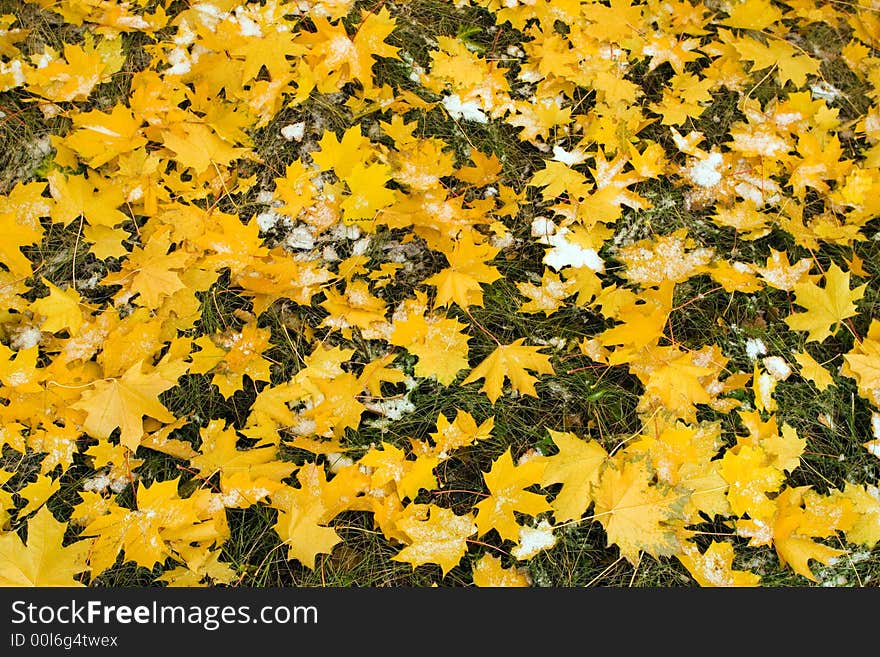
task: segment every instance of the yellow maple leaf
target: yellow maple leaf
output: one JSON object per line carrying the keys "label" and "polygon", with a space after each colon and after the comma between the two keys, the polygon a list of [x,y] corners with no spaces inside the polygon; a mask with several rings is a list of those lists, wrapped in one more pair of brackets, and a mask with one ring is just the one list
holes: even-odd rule
{"label": "yellow maple leaf", "polygon": [[858,311],[854,302],[863,297],[867,283],[850,290],[850,274],[841,270],[836,264],[832,264],[825,273],[825,288],[821,287],[811,282],[799,283],[794,286],[795,302],[808,310],[789,315],[784,321],[793,329],[808,331],[806,342],[816,341],[821,342],[832,334],[843,320],[856,315]]}
{"label": "yellow maple leaf", "polygon": [[115,104],[109,114],[98,110],[80,113],[73,116],[73,130],[64,140],[64,144],[79,154],[89,167],[95,169],[109,162],[120,154],[135,150],[145,145],[147,141],[140,129],[142,120],[134,116],[131,110],[120,104]]}
{"label": "yellow maple leaf", "polygon": [[32,182],[28,183],[18,182],[5,194],[0,196],[0,215],[11,213],[14,217],[17,223],[28,227],[33,230],[42,230],[40,218],[49,216],[52,206],[52,201],[42,195],[47,187],[47,182]]}
{"label": "yellow maple leaf", "polygon": [[129,253],[122,241],[130,238],[129,232],[121,228],[116,228],[100,225],[92,226],[90,225],[83,228],[83,237],[85,241],[91,243],[89,251],[98,259],[104,260],[110,257],[119,258]]}
{"label": "yellow maple leaf", "polygon": [[272,505],[279,509],[278,518],[274,528],[282,540],[288,547],[287,559],[296,559],[310,569],[314,569],[316,555],[320,553],[329,554],[342,539],[327,523],[331,520],[325,500],[325,491],[327,483],[323,469],[313,463],[305,463],[296,474],[301,488],[286,487],[272,494]]}
{"label": "yellow maple leaf", "polygon": [[34,511],[43,507],[48,500],[51,497],[60,490],[61,483],[60,479],[41,474],[37,477],[36,481],[28,483],[18,491],[19,496],[23,499],[27,500],[27,504],[18,511],[18,517],[23,518]]}
{"label": "yellow maple leaf", "polygon": [[369,223],[362,220],[373,220],[379,211],[393,204],[397,197],[397,193],[384,185],[391,179],[391,169],[386,165],[379,163],[369,164],[357,163],[348,174],[341,178],[349,188],[350,193],[345,197],[340,206],[343,211],[343,219],[347,224],[362,223]]}
{"label": "yellow maple leaf", "polygon": [[62,290],[44,278],[43,281],[49,289],[49,295],[35,300],[31,305],[31,309],[36,315],[45,317],[40,327],[42,331],[55,332],[66,329],[71,337],[76,336],[83,323],[80,294],[73,288]]}
{"label": "yellow maple leaf", "polygon": [[742,238],[748,240],[756,240],[770,233],[771,228],[768,224],[771,220],[771,215],[759,211],[756,202],[751,199],[728,206],[718,208],[712,220],[718,225],[735,229]]}
{"label": "yellow maple leaf", "polygon": [[733,545],[728,542],[713,541],[704,552],[700,553],[696,546],[689,542],[685,542],[682,552],[676,555],[701,587],[754,587],[760,585],[760,576],[752,572],[734,570],[732,566],[734,555]]}
{"label": "yellow maple leaf", "polygon": [[778,490],[785,478],[784,473],[778,467],[770,464],[770,458],[761,447],[745,444],[726,451],[722,459],[720,473],[729,486],[727,493],[727,498],[733,513],[740,516],[747,513],[753,516],[764,515],[771,504],[767,494]]}
{"label": "yellow maple leaf", "polygon": [[[743,60],[753,61],[752,71],[755,72],[773,66],[777,69],[780,84],[784,85],[789,81],[793,82],[797,87],[802,87],[807,82],[807,75],[820,75],[820,61],[809,56],[804,50],[793,45],[781,37],[768,38],[766,44],[750,36],[745,36],[731,40],[733,45]],[[749,0],[750,3],[761,4],[772,6],[768,0]],[[754,18],[764,21],[760,14],[753,14]]]}
{"label": "yellow maple leaf", "polygon": [[858,515],[851,526],[843,530],[849,542],[861,545],[871,549],[880,541],[880,487],[869,484],[858,485],[846,481],[843,494],[852,504],[853,511]]}
{"label": "yellow maple leaf", "polygon": [[158,399],[158,395],[176,384],[176,380],[169,380],[157,371],[143,372],[143,361],[138,361],[130,367],[118,378],[93,382],[91,389],[83,393],[81,400],[74,403],[70,407],[87,412],[83,427],[84,431],[95,438],[106,440],[117,427],[121,430],[120,442],[134,452],[144,434],[143,417],[150,416],[162,422],[173,422],[175,418]]}
{"label": "yellow maple leaf", "polygon": [[790,472],[797,468],[800,462],[800,458],[806,447],[806,439],[799,438],[795,428],[787,424],[778,427],[775,416],[771,415],[767,421],[762,420],[760,410],[750,411],[740,411],[739,414],[749,434],[747,437],[738,437],[737,445],[748,445],[763,450],[767,458],[766,464]]}
{"label": "yellow maple leaf", "polygon": [[697,404],[704,404],[721,409],[726,408],[728,400],[720,399],[718,395],[738,386],[733,375],[721,383],[720,378],[728,360],[716,345],[707,345],[698,350],[683,351],[676,347],[651,347],[643,352],[624,350],[614,356],[629,363],[630,370],[643,382],[645,389],[639,402],[638,411],[650,413],[659,407],[689,422],[696,422]]}
{"label": "yellow maple leaf", "polygon": [[396,521],[396,525],[408,538],[407,545],[391,560],[410,563],[414,568],[427,563],[434,563],[440,566],[444,576],[459,563],[467,550],[467,539],[478,531],[472,514],[457,515],[451,510],[431,504],[410,504]]}
{"label": "yellow maple leaf", "polygon": [[593,492],[595,504],[593,517],[601,523],[607,533],[607,545],[617,544],[622,556],[632,564],[638,563],[642,551],[654,556],[670,556],[680,552],[680,542],[672,521],[679,515],[684,499],[672,490],[663,490],[652,482],[653,476],[645,460],[617,462],[608,461]]}
{"label": "yellow maple leaf", "polygon": [[178,250],[168,253],[171,246],[167,237],[168,230],[163,230],[154,234],[143,248],[135,248],[119,272],[112,272],[105,276],[102,282],[107,285],[121,283],[123,288],[138,296],[138,303],[148,308],[156,308],[163,299],[186,287],[180,277],[181,271],[191,259],[191,255],[182,250]]}
{"label": "yellow maple leaf", "polygon": [[485,554],[475,563],[472,573],[474,586],[495,588],[504,587],[531,587],[531,580],[526,571],[514,567],[504,568],[500,558],[489,554]]}
{"label": "yellow maple leaf", "polygon": [[474,505],[477,512],[476,522],[481,536],[494,528],[504,540],[518,541],[520,526],[516,521],[514,511],[533,516],[552,509],[543,495],[523,490],[523,489],[540,482],[543,475],[545,464],[539,460],[527,461],[519,465],[513,464],[510,448],[494,461],[489,471],[482,476],[491,495]]}
{"label": "yellow maple leaf", "polygon": [[315,399],[319,400],[313,408],[305,412],[304,416],[313,419],[315,423],[313,431],[317,436],[332,436],[338,438],[344,435],[346,428],[356,428],[360,422],[361,415],[366,408],[359,400],[363,387],[356,376],[350,373],[344,373],[330,380],[321,378],[314,383],[319,392]]}
{"label": "yellow maple leaf", "polygon": [[[259,329],[254,323],[248,323],[238,332],[220,336],[219,340],[227,350],[224,354],[222,360],[213,367],[214,374],[211,381],[224,397],[228,398],[243,387],[245,374],[253,381],[269,381],[271,375],[270,362],[262,355],[269,347],[270,329]],[[210,358],[211,348],[207,348],[204,355],[206,365]]]}
{"label": "yellow maple leaf", "polygon": [[54,57],[55,52],[47,48],[48,60],[45,66],[39,66],[30,71],[27,77],[27,87],[29,91],[54,102],[71,101],[83,101],[87,99],[96,85],[110,80],[113,73],[118,72],[126,59],[122,51],[122,39],[106,39],[96,42],[91,32],[86,32],[84,45],[69,43],[64,44],[63,57]]}
{"label": "yellow maple leaf", "polygon": [[479,440],[485,440],[491,437],[494,426],[494,415],[488,418],[478,426],[476,421],[470,413],[459,409],[452,423],[441,413],[437,416],[436,431],[429,434],[435,444],[435,451],[441,456],[450,452],[455,449],[472,444]]}
{"label": "yellow maple leaf", "polygon": [[768,0],[744,0],[736,2],[731,2],[728,11],[728,17],[719,21],[720,23],[732,27],[759,31],[769,27],[782,18],[782,11]]}
{"label": "yellow maple leaf", "polygon": [[83,535],[96,537],[88,559],[94,573],[100,573],[114,563],[120,550],[124,550],[126,559],[150,569],[175,553],[171,544],[181,531],[187,532],[201,521],[193,499],[182,499],[178,493],[180,477],[160,482],[154,480],[150,486],[139,486],[136,494],[137,509],[133,510],[112,504],[108,513],[93,520],[83,530]]}
{"label": "yellow maple leaf", "polygon": [[497,255],[498,249],[487,243],[479,243],[471,232],[465,232],[454,242],[451,250],[445,253],[449,267],[425,279],[424,283],[436,286],[436,306],[446,306],[453,301],[465,310],[471,305],[483,306],[483,297],[481,283],[489,284],[502,277],[495,266],[485,264]]}
{"label": "yellow maple leaf", "polygon": [[221,137],[209,125],[197,121],[194,116],[192,121],[182,121],[171,124],[161,133],[162,143],[173,152],[173,158],[185,167],[190,167],[198,174],[202,174],[213,166],[224,166],[239,158],[249,155],[250,151],[245,148],[235,147]]}
{"label": "yellow maple leaf", "polygon": [[496,182],[502,170],[502,164],[494,153],[488,156],[478,150],[473,150],[470,155],[470,159],[474,162],[474,167],[462,167],[456,170],[455,177],[467,183],[477,186],[485,186]]}
{"label": "yellow maple leaf", "polygon": [[0,55],[6,58],[12,58],[19,54],[19,49],[14,45],[24,40],[31,31],[30,29],[22,28],[9,28],[19,19],[14,15],[0,15],[0,35]]}
{"label": "yellow maple leaf", "polygon": [[87,569],[86,560],[91,541],[81,540],[64,547],[63,542],[67,524],[57,521],[47,507],[42,507],[28,522],[27,542],[22,541],[16,531],[0,532],[0,586],[61,587],[79,587],[84,585],[74,579],[74,575]]}
{"label": "yellow maple leaf", "polygon": [[545,268],[540,285],[536,285],[528,282],[517,282],[517,289],[530,300],[522,304],[517,311],[523,313],[535,313],[542,312],[549,316],[558,310],[563,304],[565,299],[575,291],[572,282],[561,280],[559,274],[553,272],[549,268]]}
{"label": "yellow maple leaf", "polygon": [[681,125],[689,119],[696,119],[702,114],[705,108],[704,104],[712,100],[711,90],[715,83],[710,79],[703,79],[686,72],[674,75],[670,82],[670,86],[664,90],[662,100],[652,105],[651,109],[663,116],[661,123],[665,125]]}
{"label": "yellow maple leaf", "polygon": [[552,484],[562,484],[562,488],[551,503],[556,521],[563,522],[581,517],[592,502],[592,487],[598,483],[601,466],[609,456],[606,451],[597,441],[585,440],[570,432],[563,432],[547,429],[559,452],[545,459],[545,468],[541,483],[544,488]]}
{"label": "yellow maple leaf", "polygon": [[386,303],[371,293],[368,282],[360,278],[347,284],[344,292],[340,293],[335,288],[329,287],[324,291],[326,298],[320,305],[331,314],[323,320],[321,325],[341,329],[344,336],[350,337],[352,327],[357,327],[367,339],[379,337],[381,331],[387,324],[385,317]]}
{"label": "yellow maple leaf", "polygon": [[427,310],[427,301],[425,292],[417,291],[415,300],[406,300],[395,313],[389,343],[403,347],[419,359],[413,367],[415,376],[428,378],[434,376],[441,385],[450,385],[461,370],[468,367],[468,335],[462,331],[467,327],[454,318],[447,317],[440,313],[432,313]]}
{"label": "yellow maple leaf", "polygon": [[769,286],[779,289],[790,291],[794,289],[795,285],[814,279],[809,273],[813,263],[810,258],[803,258],[794,263],[790,263],[787,252],[782,252],[772,249],[764,267],[756,267],[756,271],[759,275]]}
{"label": "yellow maple leaf", "polygon": [[623,345],[637,349],[657,342],[662,335],[672,308],[672,298],[674,290],[674,283],[670,281],[662,283],[656,288],[650,288],[638,295],[625,288],[608,287],[601,290],[594,303],[601,307],[602,314],[621,322],[617,325],[605,330],[595,338],[601,346]]}
{"label": "yellow maple leaf", "polygon": [[520,338],[507,345],[498,345],[494,351],[474,368],[462,382],[462,386],[482,378],[486,379],[481,389],[493,404],[501,394],[503,381],[508,377],[514,390],[520,393],[538,397],[534,385],[538,379],[526,370],[531,370],[539,374],[550,374],[554,373],[549,356],[539,353],[540,347],[522,345],[526,338]]}
{"label": "yellow maple leaf", "polygon": [[800,375],[813,383],[820,392],[831,386],[835,385],[832,375],[805,350],[794,354],[795,360],[800,367]]}
{"label": "yellow maple leaf", "polygon": [[45,369],[36,367],[39,353],[38,345],[14,352],[4,345],[0,344],[0,381],[5,386],[19,393],[33,393],[42,390],[41,382],[45,373]]}
{"label": "yellow maple leaf", "polygon": [[[287,165],[284,177],[276,177],[274,181],[276,186],[275,195],[282,203],[278,210],[291,217],[296,217],[304,210],[314,203],[315,199],[316,189],[312,180],[316,172],[312,169],[304,166],[299,159]],[[330,130],[324,135],[333,135]],[[319,154],[314,152],[313,157]]]}
{"label": "yellow maple leaf", "polygon": [[[179,418],[176,422],[164,425],[148,417],[144,424],[144,428],[148,433],[142,438],[141,446],[187,461],[199,454],[194,450],[190,442],[169,437],[170,435],[185,426],[188,422],[188,418]],[[158,429],[153,429],[153,424],[158,425]]]}
{"label": "yellow maple leaf", "polygon": [[35,228],[22,224],[12,212],[3,212],[0,216],[0,231],[5,237],[0,243],[0,262],[16,277],[25,278],[31,275],[33,264],[21,251],[20,247],[39,243],[43,237],[43,230],[39,225]]}
{"label": "yellow maple leaf", "polygon": [[348,176],[358,163],[362,163],[371,157],[371,141],[363,136],[361,130],[357,125],[344,130],[341,141],[332,130],[325,131],[318,143],[319,149],[311,154],[312,159],[321,170],[333,170],[341,178]]}
{"label": "yellow maple leaf", "polygon": [[754,265],[738,261],[732,263],[725,260],[717,260],[711,264],[709,271],[710,276],[728,292],[741,292],[745,293],[759,291],[763,285],[754,273]]}
{"label": "yellow maple leaf", "polygon": [[655,239],[647,238],[620,248],[617,257],[626,265],[622,275],[632,283],[637,283],[645,287],[661,284],[666,281],[681,282],[706,271],[708,265],[714,254],[714,249],[707,247],[697,247],[693,239],[687,237],[686,229],[680,229],[669,235],[665,235]]}
{"label": "yellow maple leaf", "polygon": [[388,367],[394,360],[397,354],[389,353],[366,364],[360,374],[358,380],[369,392],[374,397],[382,397],[381,386],[381,382],[400,383],[406,381],[406,375],[399,368]]}
{"label": "yellow maple leaf", "polygon": [[870,401],[876,406],[880,407],[880,320],[873,319],[871,323],[868,333],[861,342],[856,342],[851,350],[843,356],[844,362],[841,368],[841,374],[856,379],[860,396]]}
{"label": "yellow maple leaf", "polygon": [[408,498],[413,501],[421,489],[432,490],[437,487],[437,481],[433,471],[440,461],[438,457],[426,454],[419,455],[414,459],[408,459],[404,451],[389,443],[383,441],[381,450],[371,448],[357,463],[372,469],[371,480],[374,488],[380,488],[390,483],[394,485],[401,500]]}
{"label": "yellow maple leaf", "polygon": [[816,578],[812,573],[808,565],[809,560],[815,560],[826,565],[834,558],[845,553],[845,550],[834,548],[814,541],[813,537],[827,537],[832,535],[839,529],[845,529],[852,520],[852,512],[847,513],[837,502],[834,512],[827,508],[815,509],[811,499],[808,495],[811,491],[809,486],[784,489],[775,499],[776,509],[773,525],[773,544],[782,563],[790,566],[794,571],[815,582]]}
{"label": "yellow maple leaf", "polygon": [[229,477],[245,472],[251,479],[264,478],[278,482],[289,476],[297,468],[294,463],[277,460],[277,450],[272,446],[255,447],[250,449],[238,450],[237,445],[238,437],[234,427],[224,427],[222,420],[211,420],[207,427],[200,429],[202,441],[198,455],[191,458],[190,465],[208,479],[216,473]]}
{"label": "yellow maple leaf", "polygon": [[51,210],[52,219],[66,225],[81,215],[93,226],[104,226],[110,228],[128,220],[128,216],[116,209],[126,201],[121,188],[98,175],[76,175],[66,176],[58,171],[51,171],[47,176],[50,192],[55,202]]}

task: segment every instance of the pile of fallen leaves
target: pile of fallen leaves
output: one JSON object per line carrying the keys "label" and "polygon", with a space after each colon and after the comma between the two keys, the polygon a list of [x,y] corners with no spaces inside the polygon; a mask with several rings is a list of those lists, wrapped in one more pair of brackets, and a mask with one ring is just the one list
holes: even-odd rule
{"label": "pile of fallen leaves", "polygon": [[[872,279],[855,247],[875,237],[880,206],[879,4],[763,0],[457,0],[519,40],[502,51],[460,35],[430,34],[421,64],[396,39],[408,3],[341,0],[25,0],[21,10],[49,25],[64,45],[54,48],[13,14],[0,16],[0,100],[13,97],[55,126],[43,165],[0,189],[0,416],[0,584],[99,584],[102,573],[130,562],[173,585],[246,583],[247,565],[226,559],[230,510],[271,509],[277,546],[308,570],[343,543],[335,525],[341,514],[365,514],[401,563],[436,569],[438,583],[454,568],[467,568],[478,585],[529,585],[528,561],[557,544],[566,527],[593,524],[612,552],[634,565],[644,558],[677,559],[700,585],[759,585],[760,575],[732,567],[741,547],[771,546],[782,565],[813,581],[810,561],[826,564],[855,547],[873,549],[880,540],[880,495],[874,470],[857,482],[796,475],[809,440],[779,417],[778,393],[797,380],[816,388],[850,385],[864,422],[856,447],[880,456],[880,324],[863,305]],[[365,444],[357,439],[366,423],[407,412],[408,392],[426,381],[484,397],[490,410],[503,399],[554,394],[547,384],[571,368],[569,356],[594,373],[615,372],[635,382],[637,430],[624,436],[567,430],[559,417],[546,417],[543,448],[495,434],[495,416],[466,411],[421,418],[422,431]],[[688,311],[677,292],[698,281],[701,298],[740,299],[770,289],[780,325],[800,351],[770,355],[756,341],[749,367],[736,366],[728,344],[677,342],[670,318]],[[476,319],[508,261],[534,256],[541,274],[512,281],[525,327],[574,307],[594,326],[577,341],[537,341],[529,331],[500,333]],[[689,211],[750,249],[721,249],[687,227],[637,234],[637,218],[652,210],[651,185],[673,190]],[[458,129],[504,130],[541,162],[532,172],[511,171],[507,155],[473,147],[462,158],[442,132],[425,131],[431,116]],[[453,505],[442,473],[485,441],[507,441],[499,456],[470,484],[479,502]],[[220,404],[211,417],[167,406],[168,394],[197,379],[238,409],[233,418]],[[695,127],[706,108],[722,95],[735,98],[734,118],[712,139]],[[830,59],[866,88],[867,108],[850,105],[822,72]],[[277,122],[321,98],[350,121],[342,127],[308,119]],[[289,146],[282,170],[269,170],[254,140],[271,129]],[[816,52],[802,35],[824,25],[847,37],[837,52]],[[74,262],[64,270],[43,258],[48,242],[72,235]],[[206,321],[223,293],[238,304],[226,324]],[[278,366],[269,353],[285,341],[298,354],[294,366]],[[158,476],[144,465],[157,453],[175,468]],[[832,363],[815,355],[830,340],[840,347]],[[390,65],[409,73],[393,84],[379,72]],[[705,540],[701,525],[727,528]],[[289,322],[267,322],[281,308]],[[111,86],[125,93],[106,103]]]}

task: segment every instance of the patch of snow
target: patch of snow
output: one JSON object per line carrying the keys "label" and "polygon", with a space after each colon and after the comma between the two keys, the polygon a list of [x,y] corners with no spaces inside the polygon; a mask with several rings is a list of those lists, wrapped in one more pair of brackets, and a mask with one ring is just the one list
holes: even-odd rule
{"label": "patch of snow", "polygon": [[352,246],[352,255],[364,255],[367,251],[371,242],[371,238],[368,236],[366,236],[361,238],[354,242]]}
{"label": "patch of snow", "polygon": [[462,102],[462,99],[456,94],[452,94],[444,97],[442,103],[452,118],[472,121],[484,124],[488,122],[488,116],[483,112],[475,101]]}
{"label": "patch of snow", "polygon": [[260,25],[250,18],[239,11],[236,16],[239,27],[239,31],[242,36],[251,37],[262,37],[263,35]]}
{"label": "patch of snow", "polygon": [[150,29],[150,25],[143,17],[134,15],[135,16],[122,16],[115,19],[115,25],[124,27],[135,30],[145,30]]}
{"label": "patch of snow", "polygon": [[406,396],[394,398],[384,399],[374,402],[368,402],[364,404],[367,409],[382,416],[390,421],[394,421],[398,420],[404,415],[412,412],[416,410],[415,406]]}
{"label": "patch of snow", "polygon": [[349,240],[356,240],[360,238],[361,234],[360,228],[356,225],[346,225],[342,223],[337,223],[332,227],[330,235],[331,239],[336,240],[340,240],[344,239]]}
{"label": "patch of snow", "polygon": [[551,548],[556,544],[557,538],[553,533],[553,526],[546,520],[542,520],[535,528],[525,527],[520,527],[518,544],[511,551],[511,555],[520,560],[528,560],[543,550]]}
{"label": "patch of snow", "polygon": [[769,374],[775,378],[778,381],[786,380],[792,372],[791,368],[784,359],[778,356],[771,356],[769,357],[765,357],[762,361]]}
{"label": "patch of snow", "polygon": [[514,242],[514,237],[510,233],[506,233],[502,235],[492,235],[490,238],[490,244],[494,247],[500,249],[504,249],[510,247]]}
{"label": "patch of snow", "polygon": [[721,180],[722,176],[718,168],[722,164],[723,158],[722,154],[718,152],[710,152],[707,158],[700,160],[693,165],[690,170],[690,176],[694,183],[702,187],[712,187],[718,184]]}
{"label": "patch of snow", "polygon": [[537,217],[532,221],[531,228],[531,235],[534,237],[545,238],[554,234],[556,230],[556,226],[553,221],[545,217]]}
{"label": "patch of snow", "polygon": [[45,102],[47,103],[40,103],[39,108],[45,120],[46,119],[50,119],[59,115],[64,111],[61,107],[54,103]]}
{"label": "patch of snow", "polygon": [[10,347],[14,350],[19,351],[28,349],[38,345],[42,338],[42,334],[39,328],[35,326],[27,325],[18,330],[10,339]]}
{"label": "patch of snow", "polygon": [[164,75],[183,75],[189,72],[191,69],[193,61],[188,52],[185,48],[178,47],[167,54],[167,62],[172,65],[164,71]]}
{"label": "patch of snow", "polygon": [[338,453],[328,453],[326,456],[329,471],[333,474],[337,474],[341,470],[354,464],[354,460],[345,455]]}
{"label": "patch of snow", "polygon": [[762,404],[765,409],[773,409],[773,394],[776,382],[776,380],[770,375],[766,373],[760,373],[757,380],[757,384],[755,392],[757,398],[759,398]]}
{"label": "patch of snow", "polygon": [[759,355],[767,354],[767,348],[763,341],[759,338],[749,338],[746,342],[746,354],[751,361],[755,361]]}
{"label": "patch of snow", "polygon": [[554,145],[552,149],[553,159],[569,166],[572,166],[583,163],[587,159],[587,155],[582,151],[578,149],[575,149],[569,152],[557,145]]}
{"label": "patch of snow", "polygon": [[836,100],[841,94],[840,90],[825,81],[820,81],[810,86],[810,90],[814,99],[820,99],[832,101]]}
{"label": "patch of snow", "polygon": [[0,74],[7,75],[11,74],[15,86],[19,86],[25,84],[25,77],[21,60],[15,59],[8,63],[4,62],[0,62]]}
{"label": "patch of snow", "polygon": [[587,267],[596,272],[602,272],[604,268],[604,262],[599,256],[597,251],[591,248],[585,248],[565,238],[569,231],[568,227],[561,227],[551,235],[540,240],[543,243],[554,247],[544,255],[543,262],[558,271],[565,267]]}
{"label": "patch of snow", "polygon": [[256,200],[258,203],[268,205],[273,204],[275,200],[273,191],[264,189],[259,192]]}
{"label": "patch of snow", "polygon": [[287,217],[274,211],[270,210],[259,214],[254,218],[261,232],[266,232],[274,228],[277,224],[286,222]]}
{"label": "patch of snow", "polygon": [[330,246],[326,246],[322,252],[322,259],[326,262],[334,262],[340,259],[334,247]]}
{"label": "patch of snow", "polygon": [[121,493],[128,486],[129,482],[128,478],[123,477],[119,477],[112,480],[110,484],[110,488],[112,492],[117,493]]}
{"label": "patch of snow", "polygon": [[303,139],[305,128],[305,122],[299,122],[284,126],[281,130],[282,137],[288,141],[295,141],[299,142]]}
{"label": "patch of snow", "polygon": [[111,479],[107,473],[97,474],[96,476],[86,480],[83,485],[83,491],[88,491],[102,493],[112,484]]}

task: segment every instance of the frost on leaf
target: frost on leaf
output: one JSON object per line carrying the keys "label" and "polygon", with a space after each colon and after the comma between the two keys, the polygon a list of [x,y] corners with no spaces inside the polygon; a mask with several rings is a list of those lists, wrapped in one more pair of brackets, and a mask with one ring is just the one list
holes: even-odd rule
{"label": "frost on leaf", "polygon": [[477,527],[471,514],[459,516],[449,509],[427,504],[411,504],[397,522],[397,526],[408,538],[407,545],[391,559],[408,563],[415,567],[428,563],[439,564],[444,575],[457,565],[467,550],[467,538],[476,533]]}
{"label": "frost on leaf", "polygon": [[670,556],[679,551],[680,545],[674,522],[679,515],[684,501],[683,496],[672,490],[666,490],[653,484],[653,475],[645,461],[610,462],[603,470],[593,495],[595,501],[593,515],[604,527],[609,545],[618,545],[621,555],[633,564],[637,563],[642,552],[655,556]]}

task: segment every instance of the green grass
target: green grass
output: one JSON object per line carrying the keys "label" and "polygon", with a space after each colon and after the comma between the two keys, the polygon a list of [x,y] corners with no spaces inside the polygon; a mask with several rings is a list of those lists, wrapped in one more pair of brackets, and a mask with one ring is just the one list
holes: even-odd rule
{"label": "green grass", "polygon": [[[424,379],[407,395],[416,409],[380,428],[364,425],[347,436],[357,456],[381,441],[404,447],[410,439],[427,440],[440,413],[451,419],[459,409],[471,413],[478,423],[491,416],[496,420],[492,438],[459,451],[437,474],[443,488],[419,496],[419,500],[466,512],[485,495],[480,475],[508,448],[516,458],[535,448],[548,455],[554,448],[546,429],[563,430],[594,438],[610,451],[642,427],[636,409],[643,386],[624,368],[603,368],[579,353],[576,343],[601,331],[608,323],[592,310],[570,304],[552,315],[522,313],[516,284],[542,272],[542,249],[528,234],[532,219],[549,213],[531,189],[532,200],[507,222],[515,241],[494,262],[504,277],[484,290],[484,306],[471,309],[475,324],[457,307],[448,313],[469,325],[471,367],[490,354],[497,344],[476,323],[503,345],[525,335],[533,345],[559,336],[567,340],[564,350],[546,346],[557,374],[537,384],[538,396],[504,395],[492,406],[476,384],[446,386]],[[313,571],[288,558],[273,529],[277,511],[264,506],[227,510],[231,537],[222,547],[222,557],[239,576],[239,585],[261,586],[468,586],[472,564],[483,552],[502,557],[505,566],[514,562],[494,531],[471,542],[473,550],[445,576],[437,565],[416,567],[390,560],[400,548],[386,541],[367,513],[345,512],[332,523],[343,542],[329,555],[319,555]],[[789,478],[791,485],[840,487],[846,482],[874,482],[880,475],[880,462],[860,446],[870,434],[870,408],[849,378],[836,377],[837,385],[821,393],[796,375],[778,390],[778,422],[792,425],[808,443],[801,465]],[[729,371],[751,371],[745,340],[760,337],[771,355],[787,356],[804,348],[803,339],[780,322],[792,302],[791,294],[769,288],[749,295],[721,291],[708,276],[698,276],[678,286],[667,334],[686,349],[717,343],[730,358]],[[617,556],[600,524],[586,519],[561,529],[558,544],[523,565],[535,586],[680,587],[696,586],[677,559],[645,556],[635,565]],[[637,189],[654,207],[640,213],[625,209],[616,229],[631,239],[668,234],[682,227],[699,243],[746,262],[763,263],[772,249],[788,251],[791,261],[811,255],[778,234],[752,242],[712,223],[709,210],[688,210],[679,188],[652,180]],[[251,137],[262,163],[245,165],[244,174],[257,174],[257,185],[233,206],[218,206],[248,218],[264,209],[256,198],[327,129],[341,131],[354,121],[351,111],[332,98],[315,93],[302,106],[284,109]],[[428,67],[433,35],[459,36],[481,53],[503,52],[523,37],[512,28],[498,29],[486,11],[433,0],[416,0],[397,7],[398,27],[390,41],[423,67]],[[503,163],[502,182],[520,190],[545,157],[507,125],[458,122],[437,109],[415,115],[421,135],[444,138],[462,165],[472,149],[496,154]],[[31,147],[50,134],[64,134],[65,118],[45,119],[23,93],[0,93],[0,142],[19,146],[0,150],[0,194],[19,182],[39,180],[47,156]],[[197,428],[216,418],[243,429],[258,386],[247,380],[243,390],[226,400],[210,383],[211,375],[185,375],[161,400],[173,414],[193,421],[175,436],[198,445]],[[271,349],[264,354],[273,362],[273,383],[287,380],[301,368],[311,345],[306,328],[322,338],[320,296],[308,307],[278,301],[260,316],[260,326],[272,330]],[[26,252],[42,276],[58,285],[104,275],[109,266],[90,255],[76,225],[48,227],[46,239]],[[194,336],[240,329],[251,302],[224,277],[202,295]],[[820,586],[877,586],[880,567],[875,551],[855,550],[832,565],[815,567]],[[781,564],[771,547],[747,547],[745,539],[733,537],[738,566],[761,574],[764,586],[792,587],[813,585]],[[25,48],[34,53],[44,44],[54,47],[76,38],[42,12],[13,0],[0,0],[0,14],[13,12],[31,32]],[[864,85],[834,56],[822,65],[826,79],[842,91],[841,118],[862,115],[871,103]],[[716,144],[741,116],[734,93],[722,90],[690,128],[703,131],[709,144]],[[108,108],[126,96],[128,74],[146,66],[145,39],[125,36],[126,64],[112,83],[102,85],[93,98],[95,108]],[[412,294],[414,283],[445,267],[443,259],[422,249],[413,259],[413,271],[381,292],[391,308]],[[177,459],[141,448],[138,474],[149,481],[181,476],[185,486],[202,485]],[[148,586],[162,573],[120,562],[91,582],[103,586]],[[71,510],[90,467],[78,456],[52,503],[60,516]],[[17,473],[6,487],[15,490],[36,476],[39,460],[6,448],[0,466]],[[843,328],[830,340],[809,350],[834,370],[853,341]],[[383,60],[374,69],[379,81],[415,91],[406,62]],[[854,324],[861,336],[877,312],[880,289],[871,280]],[[668,66],[632,74],[651,100],[671,71]],[[727,441],[744,431],[735,414],[720,415],[704,407],[699,419],[722,421]],[[880,271],[880,244],[875,239],[856,246],[868,272]],[[844,40],[836,31],[817,29],[806,38],[837,51]],[[305,120],[307,136],[301,144],[279,138],[281,126]],[[401,237],[392,230],[372,235],[371,256],[382,259],[384,246]],[[724,522],[706,519],[701,540],[734,534]],[[752,91],[755,97],[766,101],[783,91],[770,77]],[[830,246],[817,255],[824,266],[851,256],[847,249]],[[112,290],[99,286],[83,290],[87,301],[96,304],[108,303]],[[668,144],[668,130],[655,124],[641,135]],[[346,341],[332,334],[328,344],[380,349],[361,340]],[[366,135],[384,117],[367,115],[359,119]],[[305,455],[290,449],[287,457],[301,461]],[[402,390],[386,384],[389,395]]]}

